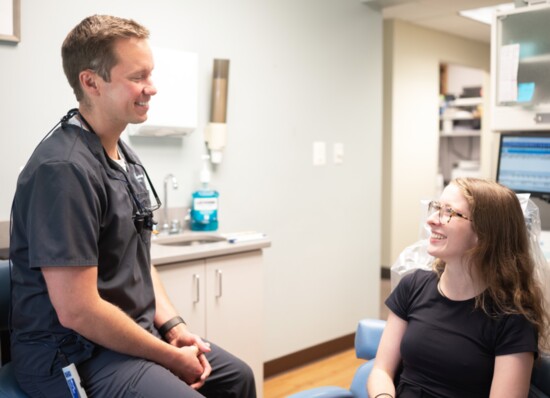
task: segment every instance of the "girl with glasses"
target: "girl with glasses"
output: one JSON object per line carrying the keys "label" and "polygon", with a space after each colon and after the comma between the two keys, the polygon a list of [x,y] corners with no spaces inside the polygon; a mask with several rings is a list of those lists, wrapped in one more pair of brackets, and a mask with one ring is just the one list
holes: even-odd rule
{"label": "girl with glasses", "polygon": [[524,398],[528,396],[532,368],[540,351],[549,351],[549,315],[545,306],[542,288],[535,277],[535,263],[530,253],[528,234],[521,207],[516,194],[504,186],[488,180],[458,177],[445,188],[440,199],[430,203],[427,221],[431,231],[427,252],[435,258],[432,271],[419,270],[405,276],[386,301],[390,311],[372,372],[368,382],[368,391],[370,397],[451,397],[462,398],[489,397]]}

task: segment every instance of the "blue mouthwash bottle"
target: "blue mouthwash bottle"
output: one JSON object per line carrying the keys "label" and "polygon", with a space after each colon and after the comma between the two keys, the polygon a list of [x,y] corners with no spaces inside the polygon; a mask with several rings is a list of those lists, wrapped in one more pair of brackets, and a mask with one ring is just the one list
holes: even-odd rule
{"label": "blue mouthwash bottle", "polygon": [[210,181],[209,160],[209,155],[203,155],[203,168],[200,174],[201,188],[192,194],[191,219],[191,231],[216,231],[218,228],[218,205],[219,193],[215,190],[210,188],[208,185]]}

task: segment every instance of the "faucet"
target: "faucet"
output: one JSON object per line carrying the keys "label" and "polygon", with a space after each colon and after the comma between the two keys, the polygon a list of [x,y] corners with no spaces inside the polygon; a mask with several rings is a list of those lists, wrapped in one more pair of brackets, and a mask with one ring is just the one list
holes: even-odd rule
{"label": "faucet", "polygon": [[173,174],[167,174],[164,179],[164,212],[162,230],[170,233],[174,233],[179,232],[179,223],[176,219],[172,223],[172,227],[169,221],[168,208],[168,183],[171,182],[173,189],[178,189],[178,184],[176,179]]}

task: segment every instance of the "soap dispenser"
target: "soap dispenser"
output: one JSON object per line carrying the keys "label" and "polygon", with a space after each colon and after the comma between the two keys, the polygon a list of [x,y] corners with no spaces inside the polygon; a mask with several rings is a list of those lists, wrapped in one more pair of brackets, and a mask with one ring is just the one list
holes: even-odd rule
{"label": "soap dispenser", "polygon": [[201,187],[192,194],[191,219],[191,231],[216,231],[218,228],[218,205],[219,193],[215,190],[209,187],[210,180],[209,159],[210,159],[209,155],[203,155],[203,167],[200,173],[200,177]]}

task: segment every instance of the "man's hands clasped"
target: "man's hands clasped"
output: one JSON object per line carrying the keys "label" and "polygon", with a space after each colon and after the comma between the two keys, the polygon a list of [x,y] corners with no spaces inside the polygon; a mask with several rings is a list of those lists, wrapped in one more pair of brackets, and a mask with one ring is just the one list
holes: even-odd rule
{"label": "man's hands clasped", "polygon": [[194,389],[198,389],[203,386],[211,371],[211,367],[204,353],[210,352],[210,344],[204,341],[198,336],[188,331],[186,324],[179,324],[168,331],[165,336],[166,341],[172,345],[180,348],[181,357],[179,359],[170,370]]}

